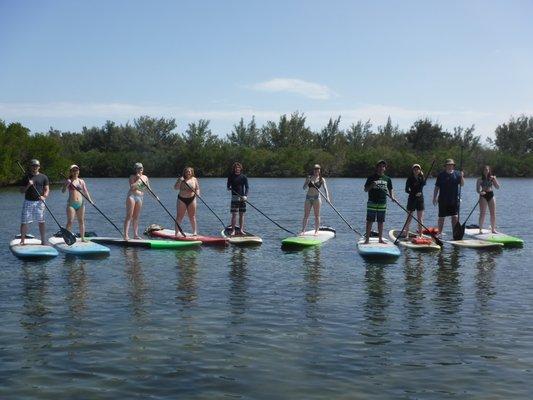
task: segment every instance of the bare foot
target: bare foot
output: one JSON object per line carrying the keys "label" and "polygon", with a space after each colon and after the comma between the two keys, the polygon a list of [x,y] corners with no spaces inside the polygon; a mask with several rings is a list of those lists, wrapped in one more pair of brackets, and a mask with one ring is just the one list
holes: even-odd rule
{"label": "bare foot", "polygon": [[383,239],[379,239],[379,243],[384,244],[385,244],[385,240],[384,242]]}
{"label": "bare foot", "polygon": [[367,239],[366,239],[363,244],[369,244],[369,240]]}
{"label": "bare foot", "polygon": [[134,239],[139,240],[137,239],[141,239],[141,237],[137,235],[136,236],[135,234]]}

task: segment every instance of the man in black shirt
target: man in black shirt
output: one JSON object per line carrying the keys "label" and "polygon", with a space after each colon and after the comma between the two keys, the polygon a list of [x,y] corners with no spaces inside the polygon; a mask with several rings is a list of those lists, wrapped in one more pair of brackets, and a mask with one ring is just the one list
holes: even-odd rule
{"label": "man in black shirt", "polygon": [[20,189],[21,193],[25,193],[25,197],[22,210],[20,231],[21,237],[21,246],[25,241],[25,237],[28,231],[28,225],[36,220],[39,224],[39,228],[41,239],[41,243],[45,245],[45,236],[46,232],[44,215],[45,207],[44,202],[49,194],[49,180],[47,176],[39,172],[40,167],[40,163],[37,159],[33,159],[30,163],[31,168],[30,173],[25,176],[22,181],[23,185]]}
{"label": "man in black shirt", "polygon": [[244,234],[244,214],[246,211],[246,202],[249,189],[247,177],[242,172],[243,167],[241,163],[235,162],[232,167],[232,171],[227,180],[227,189],[232,193],[230,211],[232,215],[231,220],[231,235],[235,235],[236,217],[237,213],[239,213],[239,222],[240,232]]}

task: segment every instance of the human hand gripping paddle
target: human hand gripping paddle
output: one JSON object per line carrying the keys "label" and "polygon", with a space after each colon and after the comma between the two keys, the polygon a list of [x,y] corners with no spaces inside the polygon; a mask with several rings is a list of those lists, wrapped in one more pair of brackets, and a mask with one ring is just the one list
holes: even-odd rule
{"label": "human hand gripping paddle", "polygon": [[[297,235],[293,232],[285,228],[275,221],[269,217],[263,212],[258,208],[248,201],[247,197],[244,201],[261,214],[270,221],[283,230],[295,236]],[[241,198],[243,197],[232,188],[231,189],[232,194],[233,194]]]}
{"label": "human hand gripping paddle", "polygon": [[[90,200],[83,192],[80,188],[76,186],[71,183],[71,186],[75,188],[89,203],[93,205],[96,210],[109,222],[113,225],[113,226],[120,234],[124,239],[124,237],[123,233],[100,209],[95,205],[95,203]],[[67,180],[70,178],[67,178],[65,174],[61,173],[60,174]]]}
{"label": "human hand gripping paddle", "polygon": [[[60,225],[60,224],[46,203],[42,198],[42,196],[34,185],[32,183],[31,187],[32,186],[39,197],[52,217],[60,229],[61,236],[67,245],[69,246],[73,245],[76,241],[76,238],[74,234],[65,228]],[[23,173],[27,172],[17,160],[18,167],[19,166]]]}
{"label": "human hand gripping paddle", "polygon": [[[442,247],[443,246],[443,242],[423,224],[419,221],[416,217],[412,216],[413,220],[414,220],[418,223],[428,232],[431,237],[435,240],[436,244]],[[396,204],[403,210],[407,213],[409,213],[409,211],[404,207],[395,199],[391,196],[389,192],[384,190],[385,189],[380,189],[385,191],[386,195]]]}
{"label": "human hand gripping paddle", "polygon": [[175,218],[163,204],[158,197],[141,177],[139,175],[139,178],[144,185],[154,197],[162,207],[165,210],[175,223],[175,225],[183,236],[183,237],[187,237],[186,236],[184,232],[179,224]]}
{"label": "human hand gripping paddle", "polygon": [[[433,159],[432,163],[424,179],[424,187],[430,174],[432,170],[435,163],[436,159]],[[412,218],[412,212],[409,212],[409,213],[403,226],[400,232],[400,235],[404,232],[404,230],[407,225],[410,215]],[[395,239],[394,244],[396,245],[400,238],[401,237],[399,236]]]}
{"label": "human hand gripping paddle", "polygon": [[362,237],[363,235],[354,228],[351,225],[345,218],[336,208],[322,191],[316,186],[312,180],[310,182],[312,185],[325,200],[332,208],[337,214],[346,224],[352,231]]}

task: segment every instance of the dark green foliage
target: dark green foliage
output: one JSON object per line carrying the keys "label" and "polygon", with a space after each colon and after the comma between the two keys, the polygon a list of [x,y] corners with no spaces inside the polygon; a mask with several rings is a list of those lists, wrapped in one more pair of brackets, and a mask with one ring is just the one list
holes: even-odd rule
{"label": "dark green foliage", "polygon": [[384,126],[378,126],[374,131],[370,122],[359,121],[343,131],[340,127],[341,117],[331,118],[325,127],[314,133],[306,124],[306,116],[296,112],[288,116],[283,114],[277,123],[270,120],[261,127],[257,127],[254,117],[247,124],[242,118],[225,139],[212,132],[206,119],[190,123],[184,133],[177,133],[175,119],[155,118],[144,116],[124,125],[118,125],[109,120],[101,127],[84,128],[79,132],[62,132],[51,128],[47,133],[30,135],[29,130],[19,123],[7,124],[0,119],[0,185],[15,184],[21,177],[16,160],[26,165],[31,158],[40,158],[43,171],[53,180],[58,180],[72,162],[81,166],[83,176],[105,177],[128,176],[135,162],[142,162],[149,176],[180,176],[185,166],[192,166],[198,176],[225,176],[234,161],[241,161],[247,175],[273,177],[302,176],[309,173],[315,163],[321,163],[325,176],[341,176],[364,177],[372,173],[378,160],[385,159],[389,164],[387,172],[390,176],[406,176],[415,162],[427,170],[435,158],[436,162],[432,175],[441,169],[445,158],[454,158],[458,164],[462,147],[464,155],[464,171],[469,176],[478,176],[484,164],[490,164],[498,176],[533,176],[533,117],[522,116],[501,125],[496,129],[496,138],[485,146],[481,144],[474,127],[455,127],[452,132],[445,131],[440,124],[424,119],[416,120],[408,132],[402,132],[389,118]]}

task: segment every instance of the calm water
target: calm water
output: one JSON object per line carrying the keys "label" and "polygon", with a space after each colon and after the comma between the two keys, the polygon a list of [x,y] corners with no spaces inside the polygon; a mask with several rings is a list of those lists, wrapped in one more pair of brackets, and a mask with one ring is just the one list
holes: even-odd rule
{"label": "calm water", "polygon": [[[357,255],[354,237],[327,205],[323,205],[323,222],[337,228],[337,237],[319,248],[287,253],[280,249],[280,239],[288,235],[250,208],[247,228],[262,235],[264,243],[260,248],[205,248],[195,251],[159,251],[114,247],[109,258],[90,260],[60,257],[44,262],[23,262],[12,256],[7,244],[19,223],[22,195],[14,190],[0,190],[0,322],[0,399],[116,398],[260,398],[351,399],[406,398],[442,399],[531,398],[533,394],[533,319],[532,214],[533,180],[501,179],[502,189],[496,195],[499,206],[499,229],[525,238],[525,248],[487,252],[447,247],[439,254],[425,254],[405,250],[397,261],[386,265],[365,262]],[[304,195],[301,179],[251,179],[250,202],[291,230],[299,229]],[[356,227],[363,230],[365,196],[360,179],[330,179],[329,184],[335,204]],[[97,205],[121,226],[127,181],[123,179],[87,179]],[[226,220],[229,203],[224,179],[201,179],[204,198]],[[153,199],[146,198],[141,227],[153,223],[171,226],[170,219]],[[176,203],[171,179],[154,179],[151,185],[171,211]],[[95,211],[88,207],[88,230],[115,236],[113,228]],[[202,234],[216,234],[221,224],[201,205],[198,218]],[[54,189],[48,203],[64,223],[65,196]],[[405,216],[398,207],[390,203],[386,227],[400,228]],[[473,179],[464,188],[463,217],[476,201]],[[428,201],[433,185],[431,181],[426,191],[428,225],[435,225],[436,210]],[[396,189],[403,189],[404,179],[396,179]],[[51,217],[47,217],[50,234],[55,230]]]}

